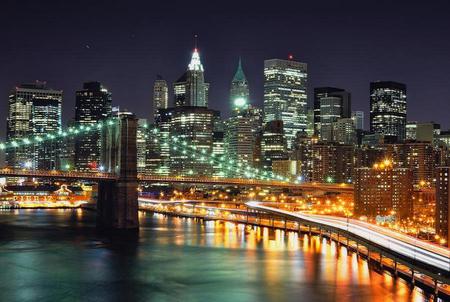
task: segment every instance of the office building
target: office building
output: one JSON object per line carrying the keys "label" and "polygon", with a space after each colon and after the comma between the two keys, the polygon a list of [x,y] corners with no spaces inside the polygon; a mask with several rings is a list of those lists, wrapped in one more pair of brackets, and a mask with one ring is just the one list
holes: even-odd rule
{"label": "office building", "polygon": [[343,89],[330,87],[314,88],[314,110],[315,134],[323,141],[333,141],[333,123],[342,118],[351,118],[351,94]]}
{"label": "office building", "polygon": [[[8,106],[7,127],[7,140],[12,141],[19,140],[37,135],[45,135],[51,131],[57,131],[61,129],[61,110],[63,94],[62,90],[55,90],[47,88],[45,82],[36,81],[35,83],[19,85],[12,90],[9,96]],[[22,146],[12,149],[6,150],[6,165],[16,168],[47,168],[54,169],[57,144],[54,142],[49,142],[44,144],[36,145]],[[48,115],[44,112],[49,109]],[[48,153],[44,154],[46,150]]]}
{"label": "office building", "polygon": [[[111,94],[100,82],[88,82],[83,84],[83,89],[76,92],[75,123],[78,126],[89,126],[105,120],[112,116],[112,99]],[[96,171],[101,168],[100,157],[101,146],[100,131],[95,130],[76,138],[75,147],[75,169],[82,171]]]}
{"label": "office building", "polygon": [[137,153],[137,172],[143,174],[149,174],[147,167],[147,151],[149,136],[149,129],[147,119],[139,118],[137,125],[136,141]]}
{"label": "office building", "polygon": [[208,96],[209,84],[204,81],[204,69],[200,59],[200,55],[197,48],[195,48],[192,54],[191,60],[186,71],[174,84],[175,106],[180,107],[180,106],[199,107],[208,107]]}
{"label": "office building", "polygon": [[426,142],[430,142],[434,143],[436,137],[437,138],[440,134],[440,124],[438,124],[433,122],[430,122],[426,123],[417,123],[416,130],[416,139],[417,141]]}
{"label": "office building", "polygon": [[232,111],[238,111],[244,109],[246,109],[249,102],[249,85],[243,70],[242,65],[241,59],[239,58],[238,66],[233,78],[231,82],[230,91],[230,102],[232,106]]}
{"label": "office building", "polygon": [[290,60],[273,59],[264,61],[264,122],[279,121],[283,121],[283,129],[287,142],[287,146],[290,150],[295,139],[297,132],[306,130],[307,126],[307,64]]}
{"label": "office building", "polygon": [[[60,98],[35,98],[32,102],[32,128],[34,136],[41,136],[43,137],[50,133],[56,133],[62,130],[62,93]],[[54,170],[58,168],[60,152],[61,142],[60,140],[50,139],[42,142],[33,146],[34,152],[33,167],[42,170]]]}
{"label": "office building", "polygon": [[417,132],[417,121],[407,121],[406,128],[406,140],[416,140]]}
{"label": "office building", "polygon": [[364,111],[352,111],[352,112],[351,116],[354,121],[356,131],[357,130],[364,130]]}
{"label": "office building", "polygon": [[[212,155],[217,159],[222,157],[226,155],[225,142],[225,135],[223,131],[215,131],[213,132],[213,136]],[[232,177],[237,175],[236,171],[231,171],[224,169],[223,170],[223,166],[220,161],[217,160],[212,162],[213,168],[213,176],[216,177],[224,177],[228,176]]]}
{"label": "office building", "polygon": [[333,122],[332,127],[333,132],[332,133],[332,141],[342,144],[345,144],[352,145],[356,143],[356,131],[354,121],[355,123],[354,119],[350,118],[340,118],[336,120],[338,121]]}
{"label": "office building", "polygon": [[158,74],[157,78],[154,83],[153,90],[153,121],[156,121],[159,108],[160,109],[167,109],[168,107],[168,86],[166,81],[159,75]]}
{"label": "office building", "polygon": [[393,137],[399,142],[403,142],[406,138],[407,108],[406,85],[400,83],[388,81],[370,82],[370,132],[380,134]]}
{"label": "office building", "polygon": [[276,160],[288,160],[286,137],[284,133],[283,121],[271,121],[266,124],[262,133],[261,145],[262,165],[262,169],[272,169],[272,162]]}
{"label": "office building", "polygon": [[[172,175],[199,176],[208,176],[212,174],[213,170],[213,166],[206,156],[212,153],[213,143],[214,120],[221,114],[217,111],[208,109],[204,107],[192,106],[188,107],[176,107],[169,109],[170,113],[169,129],[170,145],[169,170]],[[175,144],[174,137],[177,137],[180,141],[184,141],[188,144],[195,147],[197,151],[194,152],[184,146]]]}

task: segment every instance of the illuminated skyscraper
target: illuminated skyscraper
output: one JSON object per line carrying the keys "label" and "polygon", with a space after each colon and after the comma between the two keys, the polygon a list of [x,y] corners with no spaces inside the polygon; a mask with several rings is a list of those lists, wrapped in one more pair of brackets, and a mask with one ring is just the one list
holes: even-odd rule
{"label": "illuminated skyscraper", "polygon": [[193,152],[188,146],[176,145],[174,140],[170,140],[170,156],[169,161],[170,173],[174,175],[209,176],[213,173],[213,166],[207,158],[207,155],[212,153],[213,149],[213,141],[214,121],[219,112],[202,107],[187,107],[185,106],[168,109],[169,113],[169,125],[170,139],[177,137],[180,141],[184,141],[191,146],[195,146],[197,151],[194,159],[191,153]]}
{"label": "illuminated skyscraper", "polygon": [[[13,89],[10,94],[8,106],[7,129],[7,140],[20,140],[33,135],[43,135],[49,133],[49,131],[57,131],[61,129],[61,108],[63,93],[61,90],[54,90],[46,87],[46,82],[38,82],[31,84],[23,84]],[[30,145],[7,150],[6,155],[6,164],[11,167],[20,168],[24,167],[29,168],[46,167],[55,168],[54,163],[55,157],[54,143],[46,143],[39,146]],[[43,150],[47,150],[48,154],[44,157]],[[39,165],[39,158],[43,159]],[[53,163],[46,162],[48,160]]]}
{"label": "illuminated skyscraper", "polygon": [[[98,82],[88,82],[83,84],[83,89],[76,92],[75,124],[79,126],[81,125],[88,126],[111,117],[112,109],[111,103],[112,103],[111,93]],[[93,131],[81,136],[77,137],[75,145],[75,164],[77,170],[84,171],[94,171],[100,169],[100,154],[101,148],[100,131]]]}
{"label": "illuminated skyscraper", "polygon": [[266,124],[263,131],[261,145],[262,163],[263,169],[272,169],[272,162],[279,160],[287,160],[288,158],[286,139],[283,129],[283,121],[271,121]]}
{"label": "illuminated skyscraper", "polygon": [[262,119],[261,110],[249,104],[249,87],[244,73],[242,67],[241,60],[239,60],[238,67],[236,72],[232,80],[230,90],[230,102],[232,106],[232,110],[231,117],[226,121],[225,142],[225,148],[228,157],[236,162],[253,165],[256,141],[257,135],[260,131],[262,126]]}
{"label": "illuminated skyscraper", "polygon": [[148,130],[149,132],[148,122],[147,124],[147,119],[138,118],[137,128],[136,139],[137,155],[136,153],[137,159],[137,172],[140,173],[147,174],[148,170],[147,169],[147,150],[149,135]]}
{"label": "illuminated skyscraper", "polygon": [[[50,133],[56,133],[62,129],[62,93],[60,98],[51,98],[53,97],[38,99],[33,99],[32,106],[32,122],[33,134],[36,136],[44,136]],[[60,154],[61,142],[56,140],[48,140],[34,146],[34,152],[33,167],[44,170],[53,170],[58,167]]]}
{"label": "illuminated skyscraper", "polygon": [[387,81],[371,82],[370,85],[370,132],[378,134],[382,134],[386,136],[393,137],[398,141],[402,141],[406,139],[407,108],[406,85],[400,83]]}
{"label": "illuminated skyscraper", "polygon": [[307,126],[307,64],[298,62],[291,60],[272,59],[264,61],[264,123],[277,120],[283,121],[283,126],[288,148],[291,148],[296,136],[297,132],[306,130]]}
{"label": "illuminated skyscraper", "polygon": [[200,56],[197,48],[195,48],[193,52],[192,57],[187,70],[174,84],[175,106],[208,107],[208,96],[209,84],[204,82],[204,69],[202,64],[200,60]]}
{"label": "illuminated skyscraper", "polygon": [[231,83],[230,92],[230,101],[233,110],[245,108],[249,101],[249,88],[247,80],[242,67],[241,59],[239,57],[238,67],[234,76]]}
{"label": "illuminated skyscraper", "polygon": [[168,108],[168,86],[166,81],[159,75],[158,74],[157,78],[154,83],[153,90],[153,114],[154,122],[157,118],[158,110],[160,109],[164,109]]}

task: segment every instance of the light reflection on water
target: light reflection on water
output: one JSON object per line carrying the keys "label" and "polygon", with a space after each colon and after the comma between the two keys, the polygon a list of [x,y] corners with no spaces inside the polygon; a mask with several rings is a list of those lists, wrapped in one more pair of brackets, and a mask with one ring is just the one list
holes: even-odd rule
{"label": "light reflection on water", "polygon": [[56,211],[33,210],[16,212],[0,212],[0,301],[181,301],[384,301],[427,301],[420,289],[413,289],[400,279],[394,279],[387,273],[381,273],[369,268],[368,263],[343,247],[315,236],[282,231],[217,221],[200,222],[193,219],[170,217],[158,214],[140,213],[141,229],[136,239],[128,235],[104,235],[95,230],[95,213],[74,210]]}

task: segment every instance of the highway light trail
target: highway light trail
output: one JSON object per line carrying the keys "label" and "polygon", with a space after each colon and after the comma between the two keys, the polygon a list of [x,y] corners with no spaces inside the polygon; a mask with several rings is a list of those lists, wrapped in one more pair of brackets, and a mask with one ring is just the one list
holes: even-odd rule
{"label": "highway light trail", "polygon": [[333,227],[350,233],[360,237],[394,252],[415,260],[442,270],[450,272],[450,250],[423,242],[415,238],[384,228],[357,220],[330,216],[316,215],[291,212],[263,205],[261,202],[249,202],[245,204],[250,208],[269,213],[276,214],[296,220],[302,220],[316,224]]}

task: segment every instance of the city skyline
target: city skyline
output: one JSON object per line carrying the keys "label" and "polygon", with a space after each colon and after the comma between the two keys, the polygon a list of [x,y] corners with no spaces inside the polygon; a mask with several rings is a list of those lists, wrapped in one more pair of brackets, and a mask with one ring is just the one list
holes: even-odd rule
{"label": "city skyline", "polygon": [[0,118],[5,122],[0,128],[0,194],[1,260],[7,264],[1,277],[0,301],[120,300],[191,301],[297,301],[383,300],[387,297],[396,301],[450,301],[450,77],[449,1],[440,0],[421,4],[405,0],[366,2],[353,0],[283,1],[274,2],[152,1],[137,0],[21,1],[5,0],[0,11],[0,100]]}
{"label": "city skyline", "polygon": [[[317,5],[307,4],[306,11],[314,13],[322,12],[333,21],[344,21],[338,24],[342,41],[353,41],[352,34],[359,42],[349,47],[342,43],[334,43],[327,26],[317,26],[318,22],[307,16],[296,27],[294,21],[281,16],[279,7],[274,9],[273,18],[268,25],[262,25],[247,42],[243,38],[247,32],[255,30],[258,14],[251,14],[245,19],[242,31],[237,33],[229,23],[242,17],[247,7],[238,7],[223,29],[217,25],[207,28],[194,20],[189,28],[180,30],[177,26],[185,17],[173,23],[168,21],[166,30],[159,33],[154,31],[163,28],[162,23],[151,29],[149,25],[159,18],[145,18],[136,10],[145,8],[145,4],[136,3],[129,14],[122,15],[119,4],[108,6],[109,18],[123,16],[123,20],[107,28],[97,21],[87,20],[92,29],[82,36],[77,29],[75,36],[69,38],[67,45],[61,42],[64,36],[55,26],[72,33],[79,20],[70,26],[63,23],[61,17],[50,19],[41,23],[40,30],[30,30],[27,22],[1,35],[11,43],[1,51],[5,73],[0,73],[0,92],[6,100],[11,87],[36,80],[45,80],[51,88],[64,90],[63,113],[64,124],[74,116],[75,92],[82,83],[88,81],[100,81],[112,92],[114,104],[130,110],[142,112],[139,117],[150,118],[152,110],[152,84],[159,73],[171,85],[185,69],[192,52],[194,33],[199,35],[199,48],[205,71],[205,81],[210,83],[210,108],[220,110],[225,117],[229,115],[229,82],[233,77],[239,57],[241,57],[251,90],[250,103],[262,107],[263,101],[263,60],[273,58],[287,59],[289,54],[293,54],[295,60],[309,64],[308,105],[312,106],[312,91],[314,87],[326,86],[341,87],[352,93],[354,110],[364,110],[368,117],[369,99],[369,83],[378,80],[397,81],[408,85],[408,120],[433,121],[441,124],[443,130],[450,127],[449,119],[445,116],[449,103],[446,98],[449,94],[444,75],[450,64],[444,57],[447,41],[436,23],[443,22],[438,16],[448,4],[436,3],[433,10],[420,10],[414,3],[407,6],[396,4],[390,7],[390,12],[375,18],[376,13],[386,8],[386,3],[381,3],[370,11],[370,16],[359,30],[352,29],[350,18],[361,18],[357,13],[362,11],[363,7],[352,3],[337,7],[325,2]],[[30,14],[29,20],[34,20],[46,8],[50,7],[70,19],[80,11],[80,6],[69,5],[63,8],[49,1],[40,7],[32,7],[21,14]],[[382,37],[370,34],[376,31],[370,25],[376,24],[380,20],[376,33],[393,25],[401,36],[390,33]],[[14,3],[6,3],[3,21],[10,20],[17,14]],[[214,10],[205,18],[210,20],[214,17],[221,21],[230,11],[221,12]],[[434,43],[430,48],[428,38],[419,34],[427,32],[427,28],[433,28]],[[327,39],[334,46],[332,51],[326,50],[318,40],[320,36]],[[93,4],[85,17],[100,11],[100,4]],[[399,20],[392,17],[403,9],[410,13]],[[415,42],[416,48],[412,48],[410,32],[414,32],[415,36],[422,44]],[[307,33],[300,27],[304,23],[315,29],[313,33]],[[42,32],[46,32],[46,40],[45,44],[32,42],[42,37]],[[264,34],[278,34],[269,45]],[[412,23],[420,13],[425,25]],[[342,15],[347,7],[347,15],[331,17],[333,8]],[[4,115],[6,111],[5,102],[1,102],[0,111]],[[161,12],[167,12],[168,8],[163,4],[158,4]],[[164,43],[151,43],[146,40],[147,35],[153,39]],[[389,43],[389,50],[380,46],[384,43],[391,42],[395,39],[396,43]],[[134,13],[137,19],[131,23],[128,16]],[[213,36],[214,30],[220,30],[220,37]],[[114,32],[118,34],[116,39],[109,36]],[[25,32],[27,39],[19,39]],[[5,138],[3,126],[0,135]],[[173,103],[172,90],[169,99]],[[199,8],[194,5],[189,11]],[[423,110],[426,102],[427,110]]]}

